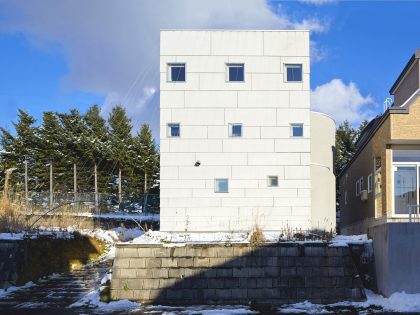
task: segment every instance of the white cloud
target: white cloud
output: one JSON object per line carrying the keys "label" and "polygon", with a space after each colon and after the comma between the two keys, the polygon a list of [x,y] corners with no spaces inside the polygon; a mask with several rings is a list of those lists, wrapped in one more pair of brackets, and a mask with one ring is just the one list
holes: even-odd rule
{"label": "white cloud", "polygon": [[299,0],[299,2],[306,3],[306,4],[321,5],[332,3],[337,1],[335,0]]}
{"label": "white cloud", "polygon": [[320,47],[317,42],[311,40],[310,45],[310,51],[311,63],[315,63],[325,59],[326,58],[328,54],[326,48],[324,47]]}
{"label": "white cloud", "polygon": [[325,32],[329,26],[312,17],[299,21],[293,20],[279,7],[274,13],[265,0],[169,0],[165,1],[147,0],[89,0],[58,1],[54,0],[16,0],[0,2],[1,17],[0,22],[0,32],[19,32],[25,34],[32,44],[38,48],[45,49],[49,47],[59,48],[66,57],[69,72],[62,80],[62,84],[65,88],[92,92],[105,97],[103,112],[107,113],[114,104],[121,104],[126,107],[136,125],[145,121],[151,123],[156,136],[158,133],[158,115],[159,59],[159,30],[163,28],[245,28],[268,29],[309,29],[315,32]]}
{"label": "white cloud", "polygon": [[374,118],[373,109],[377,104],[371,95],[363,96],[354,82],[350,82],[347,86],[341,79],[334,79],[329,82],[316,87],[315,89],[311,91],[311,109],[313,110],[322,112],[330,115],[339,123],[346,120],[353,124],[359,124],[362,120]]}

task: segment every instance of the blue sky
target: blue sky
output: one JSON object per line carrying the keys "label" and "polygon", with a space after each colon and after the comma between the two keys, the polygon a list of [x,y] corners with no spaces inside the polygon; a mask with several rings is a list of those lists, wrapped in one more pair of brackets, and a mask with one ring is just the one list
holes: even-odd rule
{"label": "blue sky", "polygon": [[81,0],[56,4],[52,0],[14,1],[0,0],[0,126],[12,129],[11,121],[16,119],[17,108],[23,108],[39,119],[44,111],[66,111],[74,106],[84,112],[92,103],[102,105],[105,118],[113,105],[119,103],[124,104],[137,130],[142,122],[151,123],[156,138],[158,134],[158,29],[166,28],[311,28],[312,54],[311,79],[312,101],[314,109],[329,113],[339,122],[346,118],[356,125],[363,119],[369,119],[381,112],[390,87],[416,48],[420,47],[419,27],[420,2],[384,1],[343,2],[327,0],[285,1],[244,0],[204,1],[181,0],[177,1],[102,1],[94,0],[87,2]]}

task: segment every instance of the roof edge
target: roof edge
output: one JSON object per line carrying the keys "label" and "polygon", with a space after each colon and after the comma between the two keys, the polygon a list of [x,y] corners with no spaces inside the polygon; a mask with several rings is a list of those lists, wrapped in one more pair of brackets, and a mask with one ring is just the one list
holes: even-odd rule
{"label": "roof edge", "polygon": [[401,82],[403,78],[406,74],[411,66],[414,64],[415,60],[420,59],[420,48],[416,50],[407,63],[390,89],[389,92],[393,96],[396,89]]}

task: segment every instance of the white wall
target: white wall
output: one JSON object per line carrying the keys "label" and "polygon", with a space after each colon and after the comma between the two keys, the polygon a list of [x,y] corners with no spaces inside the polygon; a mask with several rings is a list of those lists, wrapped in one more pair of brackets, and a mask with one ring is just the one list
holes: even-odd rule
{"label": "white wall", "polygon": [[336,195],[335,191],[336,179],[334,173],[334,159],[336,126],[334,121],[331,117],[321,113],[315,112],[311,112],[311,168],[312,188],[311,192],[312,202],[312,216],[311,220],[313,229],[318,229],[328,231],[335,230],[336,226]]}
{"label": "white wall", "polygon": [[[161,31],[160,101],[161,155],[161,231],[249,231],[257,224],[266,231],[287,228],[311,228],[310,127],[309,92],[309,33],[305,31],[229,31],[225,30],[209,31]],[[245,63],[245,82],[226,82],[225,66],[227,62]],[[186,62],[186,82],[167,82],[167,65],[171,62]],[[303,82],[291,83],[284,80],[284,63],[301,63],[303,67]],[[229,178],[229,194],[214,193],[214,178]],[[167,138],[166,127],[169,122],[181,123],[181,138]],[[228,123],[241,123],[243,127],[243,138],[229,138]],[[304,138],[290,138],[290,123],[304,123]],[[267,188],[267,175],[278,175],[279,187]],[[201,167],[193,167],[196,160],[201,162]]]}

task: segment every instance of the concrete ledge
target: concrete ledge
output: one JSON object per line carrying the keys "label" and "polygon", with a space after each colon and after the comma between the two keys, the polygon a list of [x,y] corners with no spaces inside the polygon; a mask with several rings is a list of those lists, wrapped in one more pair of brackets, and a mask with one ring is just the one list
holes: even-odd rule
{"label": "concrete ledge", "polygon": [[276,305],[307,300],[318,303],[330,303],[342,300],[359,301],[364,299],[363,287],[352,259],[350,249],[346,247],[330,247],[322,243],[309,243],[305,244],[287,243],[270,244],[258,247],[237,243],[225,245],[221,244],[193,244],[182,247],[165,247],[153,244],[117,244],[111,286],[111,296],[112,300],[125,299],[135,300],[145,304],[185,305],[192,304],[265,304]]}

